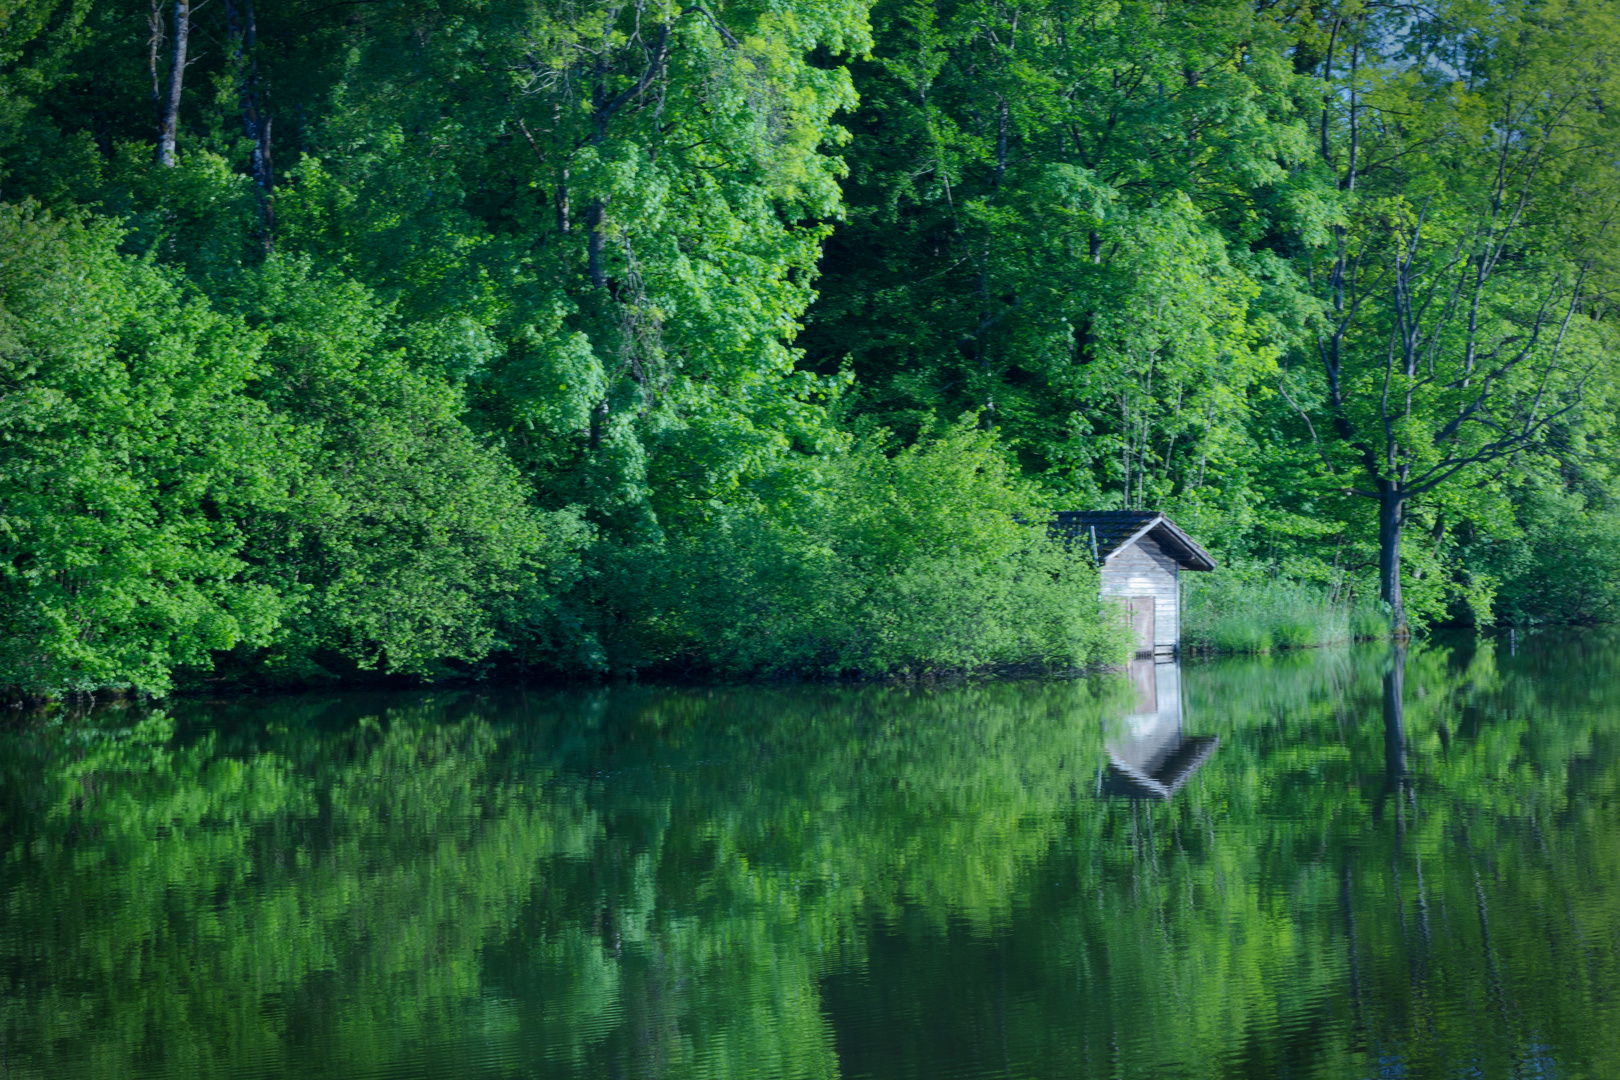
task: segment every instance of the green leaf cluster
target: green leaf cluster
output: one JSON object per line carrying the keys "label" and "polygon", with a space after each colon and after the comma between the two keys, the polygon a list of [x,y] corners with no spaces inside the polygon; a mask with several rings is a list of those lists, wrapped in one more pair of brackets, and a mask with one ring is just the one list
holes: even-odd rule
{"label": "green leaf cluster", "polygon": [[512,466],[463,424],[460,393],[437,375],[414,370],[378,334],[385,309],[357,285],[320,280],[298,264],[275,259],[236,280],[236,292],[212,303],[172,271],[118,253],[115,229],[22,208],[0,213],[0,441],[0,622],[5,682],[26,693],[122,687],[161,694],[177,668],[207,670],[221,653],[247,656],[294,676],[387,663],[400,671],[431,671],[448,661],[477,661],[492,646],[504,603],[525,592],[529,605],[545,605],[547,585],[563,582],[584,530],[575,516],[534,511]]}
{"label": "green leaf cluster", "polygon": [[[286,0],[234,0],[182,9],[140,0],[0,5],[0,151],[6,367],[4,685],[25,694],[222,679],[246,685],[357,676],[473,677],[505,664],[561,672],[866,673],[1101,659],[1110,631],[1075,569],[1032,528],[1051,509],[1162,508],[1277,603],[1387,612],[1394,624],[1607,618],[1608,602],[1543,586],[1559,567],[1555,534],[1584,535],[1614,511],[1617,179],[1610,155],[1620,23],[1586,0],[1449,0],[1417,14],[1383,5],[1105,0],[732,0],[717,4],[406,0],[312,8]],[[153,155],[174,85],[176,154]],[[966,415],[989,433],[982,443],[938,432]]]}
{"label": "green leaf cluster", "polygon": [[614,552],[594,582],[593,609],[606,662],[619,669],[649,666],[731,676],[927,674],[1017,665],[1063,670],[1115,660],[1127,647],[1123,622],[1098,600],[1098,576],[1090,555],[1047,536],[1048,507],[1036,489],[1017,477],[993,435],[966,421],[890,454],[880,432],[818,462],[798,498],[782,506],[738,509],[677,540]]}

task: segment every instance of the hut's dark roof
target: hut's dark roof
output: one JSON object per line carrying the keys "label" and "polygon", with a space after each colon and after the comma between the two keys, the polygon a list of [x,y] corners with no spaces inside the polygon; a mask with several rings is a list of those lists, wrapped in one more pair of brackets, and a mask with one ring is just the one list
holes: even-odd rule
{"label": "hut's dark roof", "polygon": [[1050,527],[1053,535],[1088,544],[1095,528],[1098,559],[1105,563],[1117,552],[1144,535],[1150,534],[1186,570],[1212,570],[1216,567],[1213,557],[1163,514],[1155,511],[1065,511],[1057,514]]}

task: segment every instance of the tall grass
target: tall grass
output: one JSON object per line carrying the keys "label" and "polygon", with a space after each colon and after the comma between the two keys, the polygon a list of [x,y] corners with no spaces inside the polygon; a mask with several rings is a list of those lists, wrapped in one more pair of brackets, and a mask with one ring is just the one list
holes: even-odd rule
{"label": "tall grass", "polygon": [[1388,620],[1378,602],[1362,598],[1333,602],[1324,587],[1272,578],[1254,579],[1218,571],[1212,574],[1186,575],[1184,579],[1182,638],[1189,651],[1259,653],[1386,637]]}

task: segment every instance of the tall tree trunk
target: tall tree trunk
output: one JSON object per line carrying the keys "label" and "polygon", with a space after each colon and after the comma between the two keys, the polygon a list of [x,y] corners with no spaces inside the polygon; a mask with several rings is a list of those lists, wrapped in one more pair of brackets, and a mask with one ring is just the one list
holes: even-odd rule
{"label": "tall tree trunk", "polygon": [[591,202],[587,210],[586,221],[587,233],[587,263],[589,278],[594,289],[605,290],[609,287],[604,259],[606,238],[604,230],[605,216],[605,200],[598,198]]}
{"label": "tall tree trunk", "polygon": [[173,167],[175,162],[177,121],[181,98],[190,26],[190,0],[176,0],[171,60],[167,88],[160,119],[157,164],[164,167]]}
{"label": "tall tree trunk", "polygon": [[159,72],[159,57],[166,33],[163,12],[164,0],[152,0],[148,21],[149,36],[148,43],[148,62],[151,85],[151,101],[155,117],[161,125],[163,111],[162,82]]}
{"label": "tall tree trunk", "polygon": [[249,0],[244,5],[244,19],[242,43],[243,54],[247,62],[241,93],[245,132],[253,143],[251,165],[253,177],[268,205],[268,199],[273,190],[273,165],[271,153],[271,133],[273,118],[265,111],[261,97],[257,59],[256,15],[253,3]]}
{"label": "tall tree trunk", "polygon": [[258,113],[255,105],[255,118],[256,129],[253,133],[255,141],[252,156],[252,169],[260,200],[265,251],[269,253],[273,248],[275,229],[273,163],[271,151],[272,115]]}
{"label": "tall tree trunk", "polygon": [[274,224],[273,194],[274,188],[271,142],[272,117],[264,110],[260,92],[256,50],[256,14],[252,0],[224,0],[228,32],[233,43],[233,58],[240,67],[238,91],[244,132],[251,142],[250,171],[257,189],[264,246],[267,253],[273,248]]}
{"label": "tall tree trunk", "polygon": [[1409,631],[1402,593],[1400,569],[1400,550],[1405,507],[1405,491],[1397,480],[1380,479],[1378,483],[1379,495],[1379,535],[1380,559],[1379,596],[1389,606],[1392,636],[1398,641],[1407,639]]}

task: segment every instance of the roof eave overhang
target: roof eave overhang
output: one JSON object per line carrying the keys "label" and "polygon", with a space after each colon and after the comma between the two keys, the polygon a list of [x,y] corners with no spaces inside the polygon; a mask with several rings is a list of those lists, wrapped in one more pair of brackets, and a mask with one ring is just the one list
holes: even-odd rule
{"label": "roof eave overhang", "polygon": [[1143,536],[1158,530],[1166,532],[1175,544],[1183,549],[1184,557],[1178,559],[1183,569],[1198,571],[1212,571],[1217,567],[1213,556],[1165,516],[1160,513],[1143,525],[1127,539],[1116,546],[1103,561],[1105,565],[1118,554],[1139,541]]}

